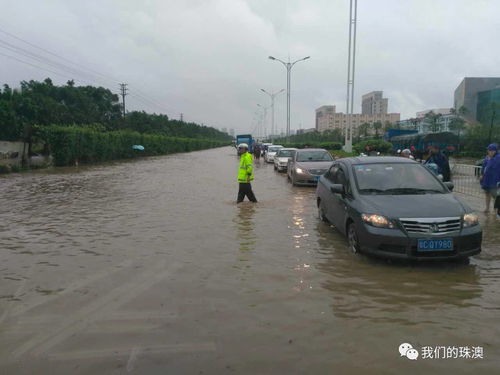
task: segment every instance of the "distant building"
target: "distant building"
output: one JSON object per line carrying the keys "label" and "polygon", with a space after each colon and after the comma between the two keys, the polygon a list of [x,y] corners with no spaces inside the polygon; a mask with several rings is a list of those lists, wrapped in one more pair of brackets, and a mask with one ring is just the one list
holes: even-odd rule
{"label": "distant building", "polygon": [[316,109],[316,113],[315,126],[316,130],[320,130],[319,129],[318,125],[321,120],[328,115],[333,114],[336,112],[336,106],[334,105],[325,105]]}
{"label": "distant building", "polygon": [[[450,126],[452,119],[456,117],[455,115],[451,113],[450,108],[440,108],[436,109],[431,109],[423,111],[416,112],[416,118],[401,120],[396,123],[397,128],[409,130],[415,130],[419,133],[427,133],[435,131],[440,132],[444,132],[451,131]],[[431,112],[440,116],[436,118],[436,125],[431,124],[430,120],[425,116]]]}
{"label": "distant building", "polygon": [[235,129],[230,129],[229,131],[229,135],[233,137],[235,136]]}
{"label": "distant building", "polygon": [[[495,89],[500,88],[500,77],[465,77],[456,89],[454,93],[454,106],[455,110],[459,110],[463,106],[467,109],[467,113],[464,117],[473,120],[480,121],[478,117],[478,100],[479,92],[482,92]],[[483,101],[486,96],[488,94],[483,94]]]}
{"label": "distant building", "polygon": [[367,115],[388,114],[388,99],[383,97],[383,91],[373,91],[362,96],[362,115]]}
{"label": "distant building", "polygon": [[[343,134],[347,124],[347,114],[343,113],[335,113],[335,106],[322,106],[316,110],[316,129],[321,132],[329,130],[339,129]],[[353,114],[351,118],[351,123],[353,128],[354,134],[358,134],[358,129],[361,124],[366,123],[372,124],[376,122],[379,122],[383,124],[389,123],[393,125],[400,121],[400,113],[387,113],[385,114],[377,114],[373,115],[359,114]],[[324,112],[323,108],[333,108],[333,113],[330,109],[328,112]],[[374,133],[374,129],[372,128],[368,130],[370,134]],[[318,112],[321,112],[321,116],[318,116]]]}
{"label": "distant building", "polygon": [[423,119],[428,113],[432,112],[435,114],[444,115],[450,115],[451,113],[451,108],[437,108],[435,109],[430,109],[422,111],[420,111],[416,113],[416,118],[419,119]]}
{"label": "distant building", "polygon": [[477,107],[476,120],[485,125],[489,125],[493,122],[494,126],[500,122],[500,108],[496,109],[491,105],[495,104],[500,107],[500,87],[494,89],[483,91],[478,92],[477,101]]}

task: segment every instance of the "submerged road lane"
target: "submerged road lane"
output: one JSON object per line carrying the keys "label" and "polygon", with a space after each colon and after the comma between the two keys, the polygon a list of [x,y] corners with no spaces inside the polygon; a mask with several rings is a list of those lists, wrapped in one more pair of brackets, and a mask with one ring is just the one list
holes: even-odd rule
{"label": "submerged road lane", "polygon": [[[256,167],[254,190],[260,203],[235,206],[237,161],[233,148],[222,149],[121,162],[110,165],[26,173],[0,178],[0,374],[197,374],[246,373],[251,374],[400,373],[447,373],[454,371],[494,374],[500,366],[500,273],[499,222],[482,216],[486,233],[483,252],[467,265],[448,264],[416,265],[393,264],[348,253],[346,240],[317,218],[313,188],[292,188],[284,176],[262,161]],[[420,346],[482,346],[485,359],[433,359],[412,361],[399,355],[398,348],[403,341]]]}

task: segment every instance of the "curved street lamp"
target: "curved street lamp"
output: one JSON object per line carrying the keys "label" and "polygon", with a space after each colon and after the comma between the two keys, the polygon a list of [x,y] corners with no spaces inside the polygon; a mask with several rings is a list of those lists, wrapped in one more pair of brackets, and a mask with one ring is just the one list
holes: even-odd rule
{"label": "curved street lamp", "polygon": [[286,129],[287,141],[290,135],[290,94],[291,74],[291,70],[294,65],[299,62],[302,61],[306,60],[310,58],[310,56],[307,56],[301,59],[299,59],[293,62],[285,62],[279,59],[272,56],[267,57],[271,60],[277,61],[282,63],[285,67],[287,71],[287,125]]}

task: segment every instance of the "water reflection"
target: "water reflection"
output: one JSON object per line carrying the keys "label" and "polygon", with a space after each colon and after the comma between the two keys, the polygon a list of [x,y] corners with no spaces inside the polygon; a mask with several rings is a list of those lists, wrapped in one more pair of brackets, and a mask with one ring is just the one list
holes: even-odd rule
{"label": "water reflection", "polygon": [[247,253],[253,251],[255,248],[256,239],[255,230],[255,223],[254,218],[256,210],[256,204],[243,202],[237,205],[236,214],[235,218],[233,220],[236,226],[237,240],[239,244],[239,251],[242,253]]}
{"label": "water reflection", "polygon": [[321,257],[316,267],[327,276],[320,285],[330,292],[333,302],[331,306],[335,316],[352,319],[363,319],[374,322],[397,322],[408,325],[424,322],[442,321],[443,309],[454,307],[478,307],[478,299],[482,297],[483,289],[481,283],[480,274],[475,265],[461,265],[449,263],[420,264],[396,263],[353,254],[349,252],[344,238],[327,225],[318,224],[318,244]]}

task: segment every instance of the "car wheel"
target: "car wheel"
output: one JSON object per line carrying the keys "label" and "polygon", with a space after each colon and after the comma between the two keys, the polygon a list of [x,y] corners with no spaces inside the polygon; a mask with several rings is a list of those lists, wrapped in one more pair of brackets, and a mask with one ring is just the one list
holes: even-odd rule
{"label": "car wheel", "polygon": [[326,222],[324,223],[329,223],[329,222],[325,215],[324,210],[322,206],[322,205],[321,201],[318,206],[318,215],[321,221]]}
{"label": "car wheel", "polygon": [[291,178],[291,181],[293,186],[297,186],[297,184],[296,179],[294,173]]}
{"label": "car wheel", "polygon": [[359,241],[357,233],[355,224],[351,222],[348,228],[348,238],[350,250],[354,253],[356,253],[360,252]]}
{"label": "car wheel", "polygon": [[277,170],[277,166],[275,164],[274,166],[274,170],[276,171]]}

